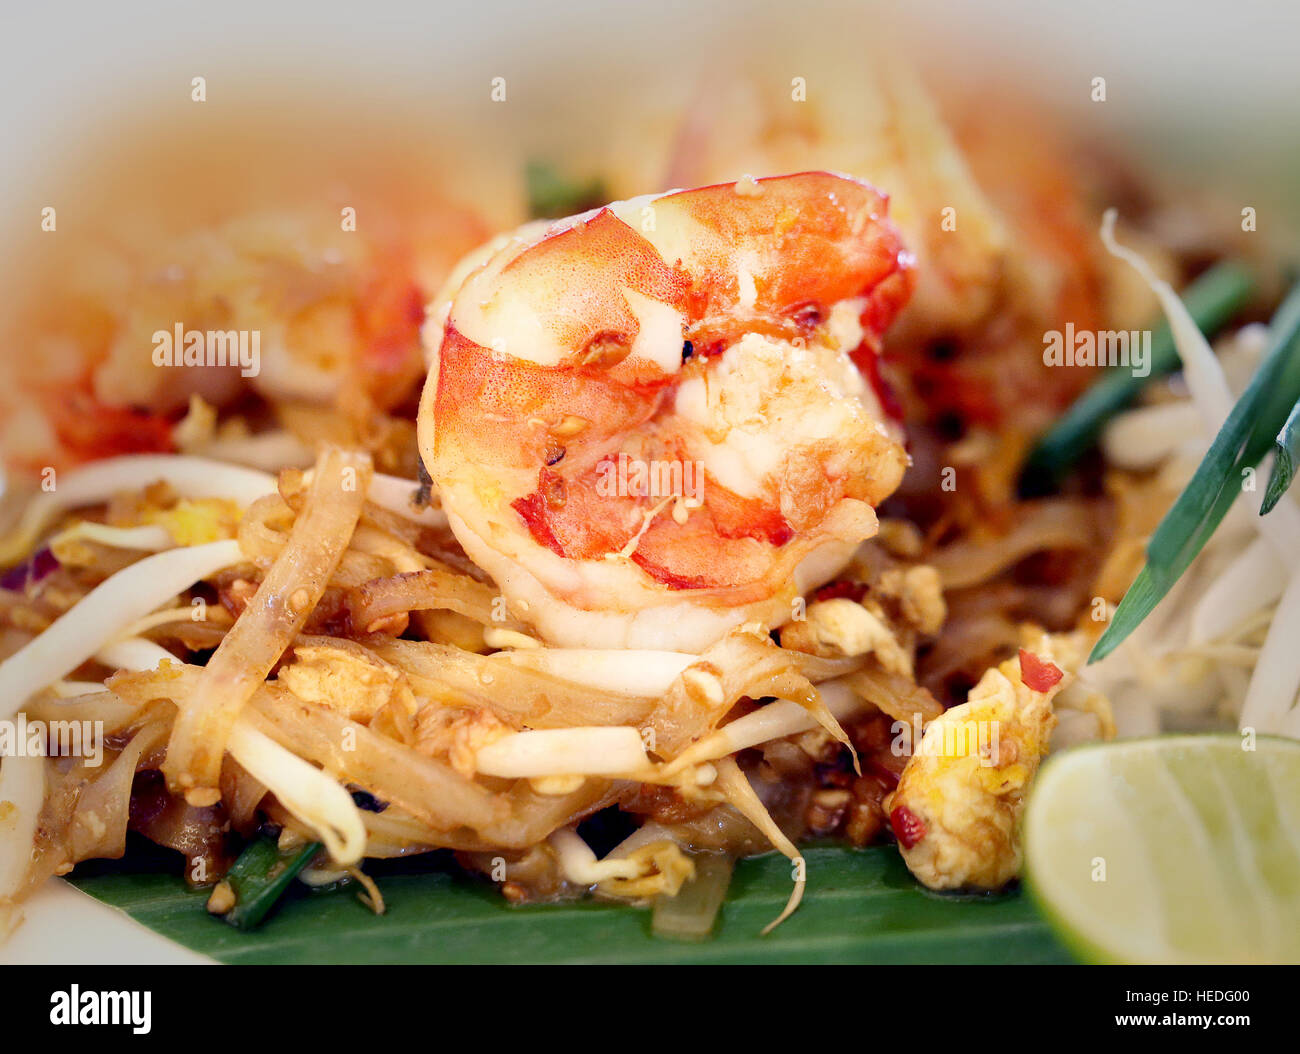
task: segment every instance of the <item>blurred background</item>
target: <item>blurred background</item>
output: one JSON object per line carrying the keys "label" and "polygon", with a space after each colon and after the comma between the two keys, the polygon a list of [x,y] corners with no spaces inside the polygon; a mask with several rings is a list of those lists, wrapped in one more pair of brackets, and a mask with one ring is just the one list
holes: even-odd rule
{"label": "blurred background", "polygon": [[[1254,242],[1289,256],[1300,211],[1300,68],[1294,60],[1300,8],[1280,0],[1078,4],[999,0],[972,3],[692,2],[548,4],[511,0],[353,5],[232,2],[217,4],[30,5],[7,14],[0,66],[0,176],[7,255],[0,281],[9,309],[0,316],[0,434],[5,461],[44,464],[56,444],[78,456],[145,447],[149,421],[99,413],[103,407],[143,407],[176,420],[191,393],[164,371],[129,372],[122,365],[161,323],[228,324],[230,297],[281,298],[262,313],[299,319],[280,342],[297,348],[358,343],[372,349],[415,340],[406,302],[430,299],[462,253],[529,214],[527,164],[537,163],[597,199],[798,168],[845,168],[895,194],[892,209],[908,235],[950,198],[970,218],[937,128],[951,128],[981,188],[1000,187],[993,205],[1029,240],[1054,185],[1067,183],[1097,211],[1112,204],[1195,263],[1198,239],[1238,237],[1242,208],[1256,210]],[[337,362],[298,359],[259,386],[282,400],[321,404],[344,388]],[[325,311],[300,312],[301,303],[328,304],[337,289],[305,288],[301,275],[346,270],[336,284],[363,333],[342,335]],[[368,359],[365,370],[382,376],[366,397],[385,410],[409,393],[412,366]],[[928,315],[926,336],[943,335],[948,289],[920,289],[911,316]],[[341,209],[356,209],[365,249],[337,229]],[[223,246],[234,245],[244,270],[223,269]],[[230,389],[201,391],[214,405],[229,402]],[[939,240],[917,246],[922,259],[943,253]],[[56,232],[43,229],[47,207],[57,214]],[[84,402],[70,408],[68,392],[80,385]]]}
{"label": "blurred background", "polygon": [[[988,97],[1005,80],[1111,142],[1128,142],[1176,170],[1195,165],[1198,175],[1244,197],[1276,193],[1300,176],[1300,70],[1294,60],[1300,9],[1285,0],[1237,0],[1233,3],[1101,0],[1086,5],[1028,0],[755,3],[738,0],[637,2],[486,0],[332,5],[306,2],[191,4],[127,2],[110,6],[83,4],[26,5],[7,11],[0,76],[6,223],[22,226],[16,191],[48,179],[46,165],[77,157],[83,183],[109,158],[81,151],[122,148],[123,120],[182,116],[194,75],[209,79],[208,111],[246,105],[264,113],[304,98],[335,117],[338,137],[349,135],[349,110],[362,105],[372,121],[388,109],[416,145],[468,128],[485,147],[503,130],[538,145],[577,144],[621,136],[630,117],[624,107],[654,111],[688,95],[700,75],[756,50],[816,86],[817,64],[851,63],[882,41],[901,49],[929,76],[957,78],[965,97]],[[487,85],[496,76],[508,77],[509,104],[492,106]],[[1089,84],[1104,75],[1109,96],[1104,107],[1089,102]]]}

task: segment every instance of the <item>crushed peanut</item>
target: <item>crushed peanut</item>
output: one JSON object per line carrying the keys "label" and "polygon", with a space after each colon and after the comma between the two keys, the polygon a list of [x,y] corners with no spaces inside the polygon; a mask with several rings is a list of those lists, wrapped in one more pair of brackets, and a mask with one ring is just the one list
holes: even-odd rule
{"label": "crushed peanut", "polygon": [[681,675],[687,694],[693,701],[712,708],[720,707],[725,701],[724,687],[716,670],[708,664],[695,664],[685,669]]}
{"label": "crushed peanut", "polygon": [[224,915],[232,909],[237,903],[237,898],[233,888],[227,881],[221,880],[213,889],[206,904],[206,909],[210,914],[219,915]]}
{"label": "crushed peanut", "polygon": [[365,724],[383,707],[394,701],[410,704],[414,696],[404,674],[398,669],[352,642],[340,639],[330,644],[303,644],[294,648],[294,661],[280,670],[277,680],[299,698],[328,708]]}

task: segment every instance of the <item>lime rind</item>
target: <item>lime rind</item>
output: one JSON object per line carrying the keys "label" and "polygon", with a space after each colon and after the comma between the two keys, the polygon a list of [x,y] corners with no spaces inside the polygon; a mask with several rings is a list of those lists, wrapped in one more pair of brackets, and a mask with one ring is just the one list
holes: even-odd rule
{"label": "lime rind", "polygon": [[[1082,960],[1093,963],[1300,961],[1300,741],[1261,735],[1248,752],[1238,734],[1167,736],[1082,746],[1050,758],[1037,779],[1024,819],[1025,887],[1066,946]],[[1104,882],[1088,871],[1100,859],[1107,869]]]}

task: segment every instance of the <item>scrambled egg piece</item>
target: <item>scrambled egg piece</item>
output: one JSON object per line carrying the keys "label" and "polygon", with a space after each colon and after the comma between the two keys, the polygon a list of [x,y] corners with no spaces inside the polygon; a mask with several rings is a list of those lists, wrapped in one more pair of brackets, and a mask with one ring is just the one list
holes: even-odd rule
{"label": "scrambled egg piece", "polygon": [[938,633],[946,618],[947,612],[940,575],[934,567],[927,565],[917,565],[906,568],[894,568],[883,573],[877,588],[884,595],[898,599],[904,619],[921,633],[928,635]]}
{"label": "scrambled egg piece", "polygon": [[147,526],[163,528],[176,546],[186,547],[235,538],[242,513],[237,503],[223,499],[182,499],[173,502],[169,496],[164,504],[146,500],[127,515],[105,525],[95,520],[76,519],[49,540],[50,547],[60,565],[76,567],[92,567],[103,563],[103,539],[98,532]]}
{"label": "scrambled egg piece", "polygon": [[168,509],[150,508],[140,516],[140,524],[163,526],[178,546],[193,546],[235,537],[242,512],[235,502],[222,499],[181,499]]}
{"label": "scrambled egg piece", "polygon": [[[1051,747],[1054,751],[1081,742],[1113,739],[1117,732],[1109,697],[1079,679],[1068,679],[1052,703],[1059,722],[1052,735]],[[1037,628],[1028,626],[1021,629],[1021,646],[1038,655],[1050,650],[1061,668],[1069,672],[1076,672],[1083,669],[1089,651],[1095,640],[1095,633],[1077,631],[1072,633],[1049,635]]]}
{"label": "scrambled egg piece", "polygon": [[277,680],[302,700],[326,707],[361,723],[368,723],[380,710],[391,702],[397,703],[408,713],[415,713],[415,703],[410,687],[401,671],[349,641],[339,640],[327,645],[299,644],[294,649],[294,661],[280,669]]}
{"label": "scrambled egg piece", "polygon": [[1026,793],[1047,748],[1056,719],[1052,701],[1071,679],[1058,663],[1072,666],[1082,658],[1069,640],[1040,634],[1034,650],[1022,649],[1019,655],[986,672],[964,703],[952,708],[929,723],[895,790],[885,804],[907,866],[922,883],[933,889],[997,889],[1016,876],[1021,866],[1022,853],[1017,828]]}
{"label": "scrambled egg piece", "polygon": [[782,630],[782,646],[788,648],[826,657],[874,655],[886,671],[910,676],[912,672],[912,656],[895,635],[883,611],[869,601],[859,602],[846,598],[836,598],[812,603],[807,607],[805,620],[788,623]]}

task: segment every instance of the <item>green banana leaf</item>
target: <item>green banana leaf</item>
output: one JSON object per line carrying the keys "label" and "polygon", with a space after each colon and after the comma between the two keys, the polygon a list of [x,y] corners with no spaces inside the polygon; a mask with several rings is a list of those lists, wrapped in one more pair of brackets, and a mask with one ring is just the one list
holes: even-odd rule
{"label": "green banana leaf", "polygon": [[133,850],[124,861],[80,866],[72,880],[80,889],[184,946],[227,963],[1054,963],[1071,961],[1027,897],[1018,891],[985,897],[944,896],[926,891],[911,878],[893,846],[860,850],[826,846],[806,849],[808,889],[800,910],[767,937],[759,931],[781,911],[790,890],[790,862],[775,854],[739,862],[712,940],[686,943],[652,936],[650,910],[590,900],[556,905],[509,906],[488,882],[458,874],[444,857],[369,867],[386,900],[387,914],[378,918],[356,899],[356,887],[314,892],[299,884],[257,931],[239,931],[205,913],[206,893],[187,889],[169,859]]}

